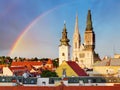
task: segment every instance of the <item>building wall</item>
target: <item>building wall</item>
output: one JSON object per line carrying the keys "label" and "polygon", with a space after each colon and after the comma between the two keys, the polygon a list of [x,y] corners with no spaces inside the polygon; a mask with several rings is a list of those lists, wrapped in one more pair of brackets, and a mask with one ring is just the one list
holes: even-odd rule
{"label": "building wall", "polygon": [[70,60],[70,46],[61,45],[63,46],[59,46],[59,65],[61,65],[63,61],[66,61]]}
{"label": "building wall", "polygon": [[37,85],[40,86],[49,86],[49,78],[38,78],[37,81]]}
{"label": "building wall", "polygon": [[94,62],[94,56],[92,51],[86,51],[82,50],[81,52],[80,48],[78,51],[74,52],[73,53],[74,61],[76,61],[76,57],[77,57],[78,62],[80,66],[80,67],[84,68],[88,67],[86,68],[92,68],[92,66]]}
{"label": "building wall", "polygon": [[6,76],[13,76],[13,72],[8,68],[10,67],[3,67],[3,75]]}
{"label": "building wall", "polygon": [[93,69],[93,74],[106,75],[107,76],[109,75],[118,76],[116,77],[120,76],[120,66],[94,66]]}
{"label": "building wall", "polygon": [[66,69],[66,75],[69,77],[74,76],[78,76],[71,68],[66,62],[64,62],[56,69],[56,73],[57,73],[59,77],[63,77],[62,76],[63,69]]}
{"label": "building wall", "polygon": [[93,51],[81,51],[80,54],[84,54],[84,57],[79,57],[79,61],[83,63],[85,66],[85,67],[90,68],[92,68],[93,63],[94,59],[93,56],[94,56],[92,52]]}
{"label": "building wall", "polygon": [[120,54],[114,54],[114,58],[120,58]]}

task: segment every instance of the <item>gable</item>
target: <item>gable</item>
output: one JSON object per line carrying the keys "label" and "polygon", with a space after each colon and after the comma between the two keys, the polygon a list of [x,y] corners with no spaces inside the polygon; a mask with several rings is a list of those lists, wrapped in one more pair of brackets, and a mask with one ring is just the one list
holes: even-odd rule
{"label": "gable", "polygon": [[59,77],[62,77],[63,69],[66,69],[66,74],[68,77],[75,76],[79,76],[75,73],[77,72],[73,72],[75,71],[64,61],[56,70],[56,74],[57,73]]}

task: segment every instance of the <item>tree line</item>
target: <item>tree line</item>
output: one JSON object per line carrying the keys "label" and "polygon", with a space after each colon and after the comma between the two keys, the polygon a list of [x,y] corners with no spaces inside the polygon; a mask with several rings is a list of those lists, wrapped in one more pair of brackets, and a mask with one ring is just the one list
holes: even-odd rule
{"label": "tree line", "polygon": [[[40,61],[44,62],[49,60],[51,58],[41,58],[33,57],[35,58],[30,58],[16,57],[12,58],[9,56],[0,56],[0,65],[6,64],[6,65],[10,66],[13,61],[17,62],[18,61],[22,61],[20,62],[25,61]],[[53,63],[53,66],[58,67],[59,65],[59,58],[54,58],[56,59],[51,59]]]}

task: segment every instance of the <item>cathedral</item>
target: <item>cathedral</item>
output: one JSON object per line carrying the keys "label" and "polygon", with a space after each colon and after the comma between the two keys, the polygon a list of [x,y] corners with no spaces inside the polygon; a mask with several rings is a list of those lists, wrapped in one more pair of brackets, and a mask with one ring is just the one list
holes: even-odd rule
{"label": "cathedral", "polygon": [[81,43],[81,37],[78,25],[78,15],[76,15],[75,29],[74,30],[73,39],[72,43],[73,41],[72,50],[72,58],[70,58],[70,49],[71,45],[69,43],[70,40],[68,39],[67,34],[66,24],[64,24],[64,26],[62,34],[62,38],[60,39],[59,52],[59,65],[64,61],[70,61],[68,60],[74,61],[80,65],[80,67],[85,68],[83,69],[87,68],[91,69],[94,64],[96,61],[100,61],[99,55],[97,53],[96,55],[95,48],[95,34],[93,30],[92,21],[92,17],[91,12],[89,9],[88,11],[86,25],[84,36],[84,41],[85,42]]}

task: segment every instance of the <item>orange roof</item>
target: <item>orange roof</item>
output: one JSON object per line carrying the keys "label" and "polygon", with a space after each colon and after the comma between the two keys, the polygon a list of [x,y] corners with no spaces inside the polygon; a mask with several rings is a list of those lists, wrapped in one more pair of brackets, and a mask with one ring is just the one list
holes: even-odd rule
{"label": "orange roof", "polygon": [[53,61],[49,59],[46,64],[54,64],[51,62]]}
{"label": "orange roof", "polygon": [[67,63],[78,75],[79,76],[89,76],[87,74],[76,62],[72,61],[67,61]]}
{"label": "orange roof", "polygon": [[7,65],[3,64],[1,65],[0,66],[1,68],[6,66]]}
{"label": "orange roof", "polygon": [[27,70],[26,67],[10,67],[11,72],[12,71],[19,70]]}
{"label": "orange roof", "polygon": [[32,65],[33,66],[37,66],[42,65],[42,62],[32,61],[25,61],[23,62],[20,61],[16,62],[12,62],[11,66],[28,66]]}
{"label": "orange roof", "polygon": [[24,66],[23,62],[19,61],[17,62],[12,62],[11,66]]}

